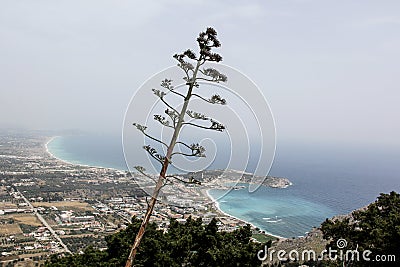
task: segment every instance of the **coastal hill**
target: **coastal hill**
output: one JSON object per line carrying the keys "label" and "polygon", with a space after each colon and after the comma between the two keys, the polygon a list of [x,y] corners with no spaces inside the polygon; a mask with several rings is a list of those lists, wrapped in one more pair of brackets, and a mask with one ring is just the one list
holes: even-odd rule
{"label": "coastal hill", "polygon": [[[191,172],[182,176],[188,178],[192,178],[202,183],[213,184],[217,184],[221,185],[229,183],[251,183],[254,177],[258,179],[256,180],[260,180],[261,176],[254,176],[254,174],[241,171],[233,170],[203,170],[205,171]],[[266,176],[263,181],[262,185],[269,187],[276,188],[286,188],[292,184],[288,178],[270,176]]]}
{"label": "coastal hill", "polygon": [[[377,200],[369,205],[353,211],[345,215],[338,215],[324,221],[319,228],[313,228],[305,237],[289,239],[282,238],[272,244],[271,250],[288,252],[293,250],[300,251],[313,251],[320,262],[319,266],[358,266],[362,267],[367,266],[399,266],[397,262],[400,257],[400,234],[399,230],[400,220],[400,194],[393,191],[389,193],[381,193]],[[300,258],[295,262],[290,263],[284,260],[280,266],[297,266],[302,262],[306,266],[315,266],[315,260],[310,260],[309,256],[304,259]],[[342,252],[354,252],[357,258],[353,259],[351,254],[347,254],[342,258],[333,256],[331,259],[327,254],[330,248],[338,252],[337,256]],[[268,259],[264,261],[264,266],[276,266],[273,259]]]}

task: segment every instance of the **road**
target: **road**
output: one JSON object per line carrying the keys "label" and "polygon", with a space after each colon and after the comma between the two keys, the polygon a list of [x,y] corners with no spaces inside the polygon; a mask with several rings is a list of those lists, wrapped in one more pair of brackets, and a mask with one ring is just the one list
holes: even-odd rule
{"label": "road", "polygon": [[60,244],[64,249],[66,253],[73,254],[65,244],[54,230],[47,222],[42,216],[43,215],[39,214],[37,210],[23,194],[18,190],[17,191],[19,194],[27,204],[34,212],[34,213],[37,217],[42,223],[51,233],[54,237]]}

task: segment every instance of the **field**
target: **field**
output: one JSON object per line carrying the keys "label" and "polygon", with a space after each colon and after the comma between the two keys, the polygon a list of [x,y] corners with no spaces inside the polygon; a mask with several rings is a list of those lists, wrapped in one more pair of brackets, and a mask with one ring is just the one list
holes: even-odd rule
{"label": "field", "polygon": [[0,202],[0,210],[9,209],[14,209],[19,207],[15,204],[10,202]]}
{"label": "field", "polygon": [[35,215],[31,214],[13,214],[11,217],[17,222],[15,223],[20,223],[29,225],[34,226],[39,226],[43,225],[41,223]]}
{"label": "field", "polygon": [[265,235],[265,234],[254,233],[253,232],[252,237],[255,239],[259,242],[262,243],[264,243],[270,240],[274,241],[278,239],[272,236]]}
{"label": "field", "polygon": [[1,225],[0,230],[0,235],[7,235],[5,236],[21,234],[22,232],[19,226],[20,225],[13,223],[15,224],[7,224]]}
{"label": "field", "polygon": [[46,207],[48,208],[53,206],[61,210],[67,210],[86,211],[92,211],[93,209],[88,203],[75,201],[62,201],[58,202],[34,202],[32,203],[34,207]]}

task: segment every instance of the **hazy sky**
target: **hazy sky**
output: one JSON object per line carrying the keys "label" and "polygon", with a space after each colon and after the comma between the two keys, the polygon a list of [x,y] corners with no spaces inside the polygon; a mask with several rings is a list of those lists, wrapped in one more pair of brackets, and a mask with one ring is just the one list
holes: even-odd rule
{"label": "hazy sky", "polygon": [[218,31],[222,46],[220,51],[225,63],[240,70],[251,78],[262,90],[269,102],[275,117],[278,140],[330,142],[356,142],[400,146],[400,1],[331,1],[309,0],[243,1],[98,1],[36,1],[0,0],[0,127],[24,127],[38,129],[77,129],[120,134],[125,110],[134,92],[151,75],[175,63],[171,56],[188,48],[196,48],[195,37],[208,26],[212,26]]}

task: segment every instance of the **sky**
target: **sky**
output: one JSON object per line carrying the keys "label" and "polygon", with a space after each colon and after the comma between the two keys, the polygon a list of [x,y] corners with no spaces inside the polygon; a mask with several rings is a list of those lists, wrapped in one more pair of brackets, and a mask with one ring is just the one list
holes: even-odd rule
{"label": "sky", "polygon": [[256,83],[268,101],[274,116],[278,141],[303,142],[357,143],[400,148],[400,89],[400,2],[359,0],[343,1],[298,0],[252,1],[182,1],[178,0],[158,1],[101,1],[1,0],[0,6],[0,128],[15,127],[52,130],[73,129],[108,134],[120,134],[126,109],[132,96],[149,77],[174,64],[173,54],[191,48],[196,51],[195,40],[199,32],[210,26],[216,29],[222,45],[218,52],[224,57],[223,63],[236,68]]}

